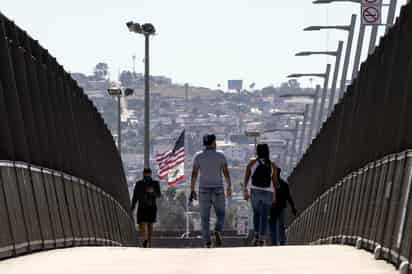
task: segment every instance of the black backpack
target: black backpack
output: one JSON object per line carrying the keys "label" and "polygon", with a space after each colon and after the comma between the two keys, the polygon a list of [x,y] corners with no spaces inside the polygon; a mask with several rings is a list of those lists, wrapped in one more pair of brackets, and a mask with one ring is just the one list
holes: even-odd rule
{"label": "black backpack", "polygon": [[256,187],[264,188],[268,188],[271,184],[272,174],[271,162],[265,163],[258,159],[257,162],[258,164],[252,176],[252,185]]}

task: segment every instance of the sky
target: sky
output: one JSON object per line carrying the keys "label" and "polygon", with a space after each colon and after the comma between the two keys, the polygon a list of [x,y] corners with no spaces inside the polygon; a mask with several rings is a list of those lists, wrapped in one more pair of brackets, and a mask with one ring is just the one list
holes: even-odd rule
{"label": "sky", "polygon": [[[325,56],[295,57],[295,53],[302,50],[336,50],[339,39],[346,42],[347,32],[334,30],[313,32],[304,32],[302,28],[312,25],[349,25],[351,14],[359,15],[360,9],[359,4],[349,3],[338,3],[327,5],[314,5],[311,0],[129,0],[108,1],[104,0],[73,0],[69,1],[53,0],[24,1],[20,0],[3,0],[0,11],[19,26],[25,30],[54,56],[70,72],[92,73],[94,65],[100,62],[108,63],[112,80],[117,78],[119,71],[133,68],[132,56],[136,55],[136,72],[143,72],[144,40],[142,36],[130,33],[124,24],[131,20],[141,23],[149,22],[155,25],[158,34],[151,38],[151,74],[171,77],[176,83],[215,88],[220,84],[225,87],[228,79],[242,79],[247,87],[252,83],[256,83],[257,88],[279,84],[286,81],[286,76],[291,73],[323,73],[327,63],[334,63],[334,58]],[[322,79],[302,80],[302,86],[313,86],[321,83]],[[398,0],[398,6],[404,4],[407,0]],[[369,29],[365,39],[368,41]],[[365,47],[363,58],[367,55]]]}

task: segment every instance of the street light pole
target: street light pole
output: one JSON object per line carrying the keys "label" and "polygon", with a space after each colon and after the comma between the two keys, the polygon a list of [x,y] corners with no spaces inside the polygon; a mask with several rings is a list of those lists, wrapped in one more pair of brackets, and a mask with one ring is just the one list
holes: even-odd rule
{"label": "street light pole", "polygon": [[292,146],[289,158],[289,160],[286,166],[287,166],[288,173],[290,171],[294,163],[294,160],[296,152],[296,144],[298,136],[299,124],[299,122],[296,122],[296,124],[294,132],[294,137],[292,142]]}
{"label": "street light pole", "polygon": [[288,140],[286,149],[284,158],[283,167],[283,171],[286,176],[288,173],[288,161],[289,163],[288,157],[290,153],[290,150],[291,142],[292,141]]}
{"label": "street light pole", "polygon": [[149,57],[150,59],[149,52],[149,47],[150,35],[154,35],[156,32],[155,28],[152,24],[148,23],[141,25],[137,23],[131,21],[126,23],[127,26],[130,32],[132,32],[144,35],[145,39],[145,80],[144,107],[144,168],[150,168],[150,82]]}
{"label": "street light pole", "polygon": [[[299,94],[292,93],[290,94],[284,94],[279,97],[288,98],[300,98],[298,97],[309,99],[312,101],[312,105],[310,125],[307,136],[307,142],[308,146],[311,142],[313,137],[316,132],[317,119],[317,114],[319,102],[322,98],[321,97],[321,87],[320,85],[316,85],[315,92],[314,94],[303,94],[305,93]],[[295,103],[297,102],[293,99],[286,99],[285,102],[290,102]]]}
{"label": "street light pole", "polygon": [[335,98],[337,83],[339,72],[341,59],[343,46],[343,41],[339,41],[338,46],[336,57],[335,65],[332,83],[331,92],[330,96],[329,97],[329,105],[327,111],[327,115],[329,115],[331,113],[335,103]]}
{"label": "street light pole", "polygon": [[150,165],[150,73],[149,60],[150,56],[149,47],[149,34],[145,34],[145,87],[144,104],[145,102],[144,113],[144,167],[149,169]]}
{"label": "street light pole", "polygon": [[390,0],[389,9],[387,19],[386,28],[385,33],[389,33],[388,32],[392,26],[393,25],[396,11],[397,4],[397,0]]}
{"label": "street light pole", "polygon": [[297,154],[298,158],[302,156],[304,148],[306,137],[307,126],[309,115],[309,110],[310,112],[309,106],[311,105],[307,104],[306,104],[305,108],[304,121],[303,119],[302,131],[298,148]]}
{"label": "street light pole", "polygon": [[318,131],[320,130],[323,120],[326,97],[328,89],[330,73],[331,69],[331,64],[327,64],[325,76],[325,78],[323,90],[323,94],[321,102],[317,124],[317,127]]}
{"label": "street light pole", "polygon": [[121,119],[121,99],[122,95],[127,96],[132,95],[134,91],[132,89],[128,88],[126,88],[123,93],[121,88],[112,87],[114,88],[109,88],[107,91],[110,96],[116,97],[117,101],[117,109],[118,107],[117,113],[118,111],[117,128],[118,133],[117,142],[118,150],[120,157],[122,154],[122,148]]}
{"label": "street light pole", "polygon": [[119,154],[121,157],[122,153],[122,146],[121,129],[121,94],[119,94],[118,96],[117,94],[118,108],[118,148]]}
{"label": "street light pole", "polygon": [[[387,19],[386,28],[385,33],[387,33],[392,25],[393,25],[393,23],[396,11],[397,1],[398,0],[390,0],[389,9]],[[374,25],[373,27],[372,25],[372,30],[370,39],[369,50],[369,55],[371,55],[373,53],[376,46],[377,37],[378,35],[379,25]]]}
{"label": "street light pole", "polygon": [[316,113],[318,105],[318,101],[320,96],[321,86],[317,84],[316,89],[315,97],[314,99],[312,112],[311,119],[311,126],[308,137],[308,144],[310,144],[313,137],[315,136],[317,127],[316,118]]}
{"label": "street light pole", "polygon": [[342,97],[345,92],[346,87],[347,75],[349,67],[350,60],[353,41],[353,39],[355,31],[356,20],[357,16],[354,14],[352,14],[351,19],[349,30],[347,45],[345,53],[345,58],[342,72],[341,83],[340,88],[339,99],[342,98]]}
{"label": "street light pole", "polygon": [[339,72],[341,59],[343,47],[343,41],[339,41],[336,57],[335,65],[332,83],[331,94],[330,96],[328,109],[327,112],[329,116],[331,113],[335,103],[335,96],[337,83]]}
{"label": "street light pole", "polygon": [[327,112],[328,115],[331,112],[334,105],[336,90],[337,83],[339,72],[340,66],[343,47],[343,41],[339,41],[337,51],[332,52],[330,51],[320,51],[316,52],[310,51],[306,51],[297,53],[295,56],[301,56],[320,55],[322,54],[327,55],[331,55],[336,57],[336,61],[335,62],[333,79],[329,99],[329,104]]}
{"label": "street light pole", "polygon": [[324,111],[327,93],[328,89],[330,73],[331,68],[331,64],[327,64],[325,73],[314,73],[300,74],[302,73],[292,74],[288,75],[288,78],[310,77],[320,77],[324,78],[324,86],[323,88],[321,102],[319,110],[318,118],[316,122],[316,126],[313,127],[319,130],[323,121]]}
{"label": "street light pole", "polygon": [[340,93],[339,97],[340,99],[345,90],[346,86],[347,74],[349,66],[352,46],[354,33],[355,32],[356,16],[354,13],[351,17],[351,22],[349,26],[345,25],[346,26],[337,25],[339,26],[311,26],[304,29],[304,31],[315,31],[333,29],[348,31],[349,32],[348,37],[347,45],[345,54],[345,58],[342,73],[342,78],[340,86]]}
{"label": "street light pole", "polygon": [[287,155],[288,157],[289,152],[289,148],[291,143],[290,139],[288,139],[286,145],[286,146],[283,157],[282,162],[282,169],[284,169],[284,173],[286,173]]}
{"label": "street light pole", "polygon": [[[352,75],[352,80],[356,78],[361,58],[361,56],[363,45],[364,38],[366,27],[364,24],[360,24],[360,26],[358,38],[357,47],[354,60]],[[317,0],[312,2],[315,4],[328,4],[338,2],[350,2],[360,4],[361,0]]]}
{"label": "street light pole", "polygon": [[254,131],[246,131],[245,134],[245,136],[252,137],[254,138],[254,143],[255,153],[256,155],[256,151],[258,140],[258,138],[261,136],[260,132]]}
{"label": "street light pole", "polygon": [[355,54],[353,67],[352,74],[352,81],[356,78],[358,73],[361,57],[361,56],[363,45],[364,38],[366,27],[365,25],[361,23],[360,25],[358,39],[357,46]]}

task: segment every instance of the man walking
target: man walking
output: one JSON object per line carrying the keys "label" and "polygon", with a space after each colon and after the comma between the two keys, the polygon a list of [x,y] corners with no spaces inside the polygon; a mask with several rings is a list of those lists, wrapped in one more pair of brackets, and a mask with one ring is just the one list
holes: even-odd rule
{"label": "man walking", "polygon": [[138,201],[137,219],[139,226],[139,231],[141,236],[144,240],[142,245],[144,248],[151,247],[152,241],[153,225],[156,221],[157,214],[157,210],[156,199],[160,197],[161,195],[159,182],[152,179],[152,172],[150,168],[145,168],[143,172],[143,179],[137,182],[135,186],[132,201],[132,212],[135,208]]}
{"label": "man walking", "polygon": [[232,187],[230,175],[226,159],[222,152],[216,150],[216,138],[214,134],[203,136],[204,150],[197,153],[194,158],[191,182],[191,200],[197,199],[196,191],[195,190],[197,178],[200,172],[199,185],[199,203],[201,219],[202,235],[206,247],[210,248],[212,244],[210,233],[210,215],[211,207],[214,207],[217,219],[214,232],[215,238],[215,246],[218,247],[222,246],[222,232],[224,224],[225,212],[225,196],[222,175],[223,174],[227,183],[227,197],[231,197],[232,191]]}

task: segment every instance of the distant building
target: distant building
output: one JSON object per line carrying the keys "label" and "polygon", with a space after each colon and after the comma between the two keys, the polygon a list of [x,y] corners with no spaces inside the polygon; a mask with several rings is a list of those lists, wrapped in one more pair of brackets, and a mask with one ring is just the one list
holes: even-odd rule
{"label": "distant building", "polygon": [[231,90],[241,91],[243,88],[243,80],[228,80],[228,89]]}
{"label": "distant building", "polygon": [[247,154],[247,150],[245,150],[245,147],[237,144],[231,143],[222,142],[218,142],[217,145],[218,149],[223,151],[226,157],[229,161],[237,161],[239,162],[246,161]]}

